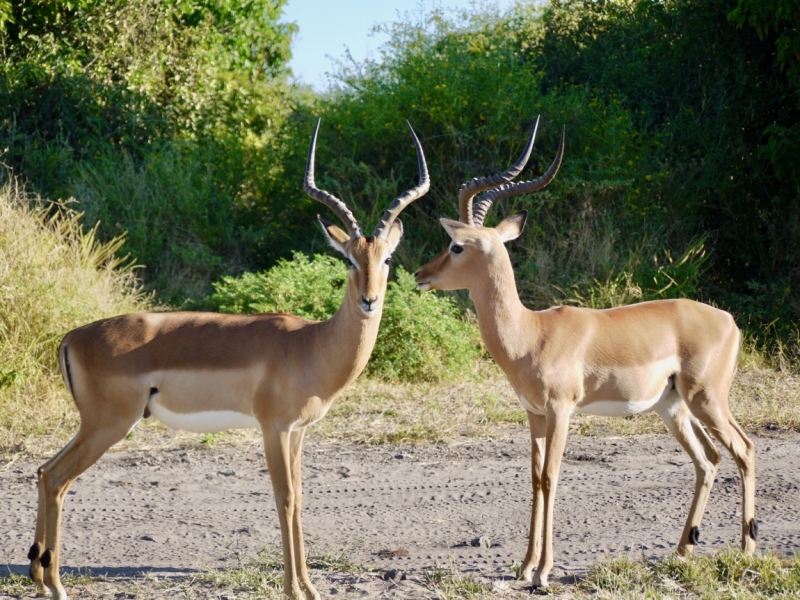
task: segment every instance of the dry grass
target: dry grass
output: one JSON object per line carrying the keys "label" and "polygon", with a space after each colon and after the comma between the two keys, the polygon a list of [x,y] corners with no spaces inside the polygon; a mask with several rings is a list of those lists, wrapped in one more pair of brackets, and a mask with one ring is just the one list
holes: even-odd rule
{"label": "dry grass", "polygon": [[77,428],[77,414],[61,380],[57,364],[57,348],[62,336],[76,326],[111,315],[145,309],[150,305],[139,291],[131,269],[123,266],[115,254],[121,243],[120,238],[104,245],[98,242],[93,231],[83,232],[78,215],[61,203],[45,208],[40,199],[25,193],[16,182],[11,181],[0,187],[0,449],[25,448],[31,439],[52,438],[64,439]]}

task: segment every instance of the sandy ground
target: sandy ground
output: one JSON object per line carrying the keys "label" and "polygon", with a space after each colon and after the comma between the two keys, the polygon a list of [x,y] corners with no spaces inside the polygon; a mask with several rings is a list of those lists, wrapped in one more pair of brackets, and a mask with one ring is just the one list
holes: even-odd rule
{"label": "sandy ground", "polygon": [[[382,573],[396,568],[408,575],[407,581],[391,582],[392,597],[420,597],[414,575],[426,567],[452,564],[461,572],[508,580],[525,554],[530,508],[530,442],[526,430],[517,429],[501,439],[416,448],[338,446],[307,441],[304,458],[304,531],[312,547],[348,551],[351,558],[377,570],[348,588],[352,595],[388,597]],[[86,572],[126,578],[148,571],[159,576],[174,576],[211,568],[233,567],[266,545],[280,543],[279,526],[271,488],[261,447],[244,447],[108,453],[74,484],[65,503],[62,533],[62,572]],[[631,438],[594,438],[574,436],[569,439],[556,499],[555,567],[550,581],[569,581],[596,559],[624,554],[658,556],[673,551],[683,526],[694,487],[694,470],[689,459],[672,438],[654,436]],[[757,439],[757,518],[760,523],[759,547],[787,554],[800,551],[800,435]],[[26,554],[33,538],[37,494],[34,461],[20,461],[0,467],[0,570],[27,574]],[[726,453],[702,524],[699,552],[709,552],[739,542],[741,494],[734,463]],[[323,595],[337,595],[340,590],[316,573],[311,573]],[[484,546],[469,545],[483,535]]]}

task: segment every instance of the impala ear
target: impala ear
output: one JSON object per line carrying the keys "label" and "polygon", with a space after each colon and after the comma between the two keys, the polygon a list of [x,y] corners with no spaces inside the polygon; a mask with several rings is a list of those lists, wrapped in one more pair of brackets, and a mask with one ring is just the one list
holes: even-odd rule
{"label": "impala ear", "polygon": [[389,250],[390,254],[394,252],[400,241],[404,231],[402,223],[399,219],[395,219],[391,226],[391,227],[386,238],[389,246]]}
{"label": "impala ear", "polygon": [[349,235],[337,226],[317,215],[317,218],[331,246],[342,254],[346,256],[347,254],[345,247],[347,243],[350,239]]}
{"label": "impala ear", "polygon": [[469,226],[460,222],[445,218],[440,218],[440,222],[450,237],[454,240],[459,232]]}
{"label": "impala ear", "polygon": [[495,227],[495,231],[499,234],[500,238],[503,243],[513,240],[520,236],[525,225],[528,215],[528,210],[524,210],[505,219]]}

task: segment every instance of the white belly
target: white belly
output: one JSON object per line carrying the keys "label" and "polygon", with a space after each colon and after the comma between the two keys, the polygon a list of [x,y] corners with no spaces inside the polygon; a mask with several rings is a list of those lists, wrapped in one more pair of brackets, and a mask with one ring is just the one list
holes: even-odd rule
{"label": "white belly", "polygon": [[661,392],[653,398],[644,400],[598,400],[576,407],[574,412],[577,414],[583,414],[612,417],[620,417],[629,416],[644,412],[652,408],[664,395],[672,386],[668,386],[667,390]]}
{"label": "white belly", "polygon": [[227,410],[215,411],[207,411],[188,413],[177,413],[169,410],[158,403],[157,396],[151,399],[148,405],[153,416],[172,429],[180,429],[200,433],[212,433],[232,429],[260,428],[258,421],[252,416],[240,412]]}

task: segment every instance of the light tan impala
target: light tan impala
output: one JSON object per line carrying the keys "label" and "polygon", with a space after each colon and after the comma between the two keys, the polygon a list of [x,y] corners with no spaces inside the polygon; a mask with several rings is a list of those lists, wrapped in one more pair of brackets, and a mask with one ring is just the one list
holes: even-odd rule
{"label": "light tan impala", "polygon": [[346,257],[350,270],[344,300],[335,315],[326,321],[316,322],[286,314],[232,315],[187,312],[130,314],[99,321],[69,332],[62,341],[59,352],[62,373],[81,416],[80,432],[54,457],[38,469],[39,501],[35,541],[29,553],[31,575],[42,594],[46,585],[58,600],[68,597],[59,579],[59,530],[63,499],[71,483],[111,446],[123,438],[141,418],[152,415],[171,427],[198,432],[213,432],[233,428],[260,428],[280,521],[285,572],[284,593],[291,598],[319,598],[307,572],[301,522],[301,455],[305,428],[325,416],[334,398],[360,375],[370,356],[378,334],[391,257],[404,231],[398,213],[429,190],[429,178],[421,145],[409,124],[421,171],[418,185],[395,199],[385,212],[371,237],[364,237],[354,215],[341,200],[314,186],[314,165],[318,123],[309,148],[304,188],[309,195],[331,208],[346,225],[348,233],[319,218],[330,244]]}
{"label": "light tan impala", "polygon": [[[502,198],[540,190],[554,179],[564,153],[564,132],[556,157],[544,176],[534,181],[508,183],[522,171],[533,146],[536,127],[519,161],[504,174],[469,181],[459,191],[459,221],[440,219],[452,240],[449,247],[416,272],[417,285],[423,290],[468,289],[476,310],[480,331],[486,347],[509,380],[527,414],[532,440],[532,475],[533,501],[528,549],[519,574],[535,586],[545,586],[553,564],[553,510],[557,481],[571,415],[580,413],[607,416],[628,416],[654,408],[695,464],[696,475],[695,494],[677,550],[681,556],[690,553],[699,538],[699,526],[721,458],[704,427],[732,454],[741,475],[743,500],[741,545],[747,553],[754,551],[758,528],[754,517],[754,446],[729,412],[728,395],[737,364],[741,336],[729,313],[685,299],[647,302],[603,311],[565,306],[531,312],[519,300],[511,261],[503,244],[520,236],[527,218],[527,210],[508,217],[494,228],[484,227],[484,218],[492,203]],[[473,213],[472,200],[483,191]]]}

